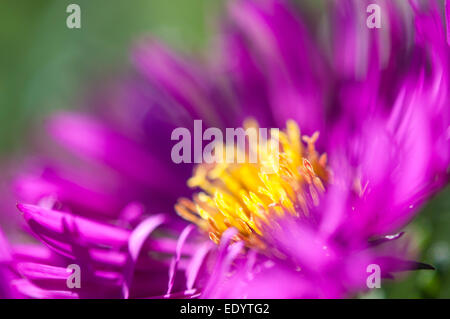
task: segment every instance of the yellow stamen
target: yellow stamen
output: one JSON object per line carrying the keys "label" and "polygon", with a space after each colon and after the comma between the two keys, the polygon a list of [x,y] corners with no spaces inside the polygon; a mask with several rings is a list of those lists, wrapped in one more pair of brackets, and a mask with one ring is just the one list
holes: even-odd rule
{"label": "yellow stamen", "polygon": [[[327,166],[327,158],[326,154],[319,155],[314,147],[320,132],[316,132],[310,137],[301,135],[298,125],[294,121],[289,120],[285,131],[272,130],[269,138],[265,141],[259,141],[254,145],[249,145],[247,150],[239,150],[247,153],[248,160],[248,152],[256,152],[259,162],[200,164],[195,168],[193,176],[189,179],[188,184],[191,188],[199,188],[204,191],[195,194],[192,201],[184,198],[180,199],[174,208],[178,214],[185,219],[196,224],[207,233],[212,241],[219,244],[222,233],[230,227],[234,227],[239,231],[236,240],[244,240],[247,246],[252,247],[264,248],[267,244],[264,240],[265,232],[270,227],[277,227],[274,220],[287,214],[300,218],[307,218],[312,208],[320,204],[320,197],[324,192],[331,175]],[[266,147],[273,139],[278,140],[280,152],[271,152],[270,148]],[[244,122],[244,128],[258,128],[258,123],[251,119]]]}

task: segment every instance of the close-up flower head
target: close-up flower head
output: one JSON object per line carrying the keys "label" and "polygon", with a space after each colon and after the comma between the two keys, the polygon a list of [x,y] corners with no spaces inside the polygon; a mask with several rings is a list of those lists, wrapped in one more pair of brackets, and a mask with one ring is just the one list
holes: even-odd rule
{"label": "close-up flower head", "polygon": [[249,299],[450,298],[450,2],[435,0],[308,0],[134,1],[115,4],[101,0],[74,2],[45,0],[19,4],[13,1],[2,4],[2,52],[0,170],[0,299]]}

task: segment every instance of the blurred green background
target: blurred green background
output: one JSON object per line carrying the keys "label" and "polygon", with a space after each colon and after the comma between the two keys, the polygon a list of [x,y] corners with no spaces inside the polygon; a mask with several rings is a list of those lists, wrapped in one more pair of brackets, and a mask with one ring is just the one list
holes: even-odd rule
{"label": "blurred green background", "polygon": [[[178,49],[190,53],[201,54],[211,39],[225,0],[143,0],[121,1],[99,0],[35,0],[3,0],[0,5],[0,162],[7,158],[20,157],[30,145],[30,135],[39,128],[44,118],[51,112],[58,109],[82,107],[76,104],[92,84],[106,76],[119,73],[128,67],[129,47],[142,35],[153,34]],[[421,260],[434,265],[438,270],[416,272],[400,282],[383,282],[383,288],[374,290],[362,298],[450,298],[450,187],[444,191],[427,205],[420,217],[408,227],[408,232],[414,232],[422,252]],[[66,24],[66,8],[72,2],[81,6],[82,29],[67,29]],[[320,10],[317,1],[310,0],[300,3],[310,10]]]}
{"label": "blurred green background", "polygon": [[[78,96],[82,96],[88,87],[98,79],[127,67],[129,48],[139,37],[150,33],[166,41],[175,48],[189,52],[199,52],[208,40],[208,28],[220,3],[216,0],[181,0],[177,1],[155,0],[110,1],[106,0],[81,0],[75,1],[53,0],[5,0],[0,3],[0,39],[1,43],[0,58],[1,67],[0,82],[0,155],[23,148],[29,126],[38,127],[37,123],[51,111],[56,109],[74,107]],[[73,2],[81,6],[82,29],[67,29],[66,24],[66,7]]]}

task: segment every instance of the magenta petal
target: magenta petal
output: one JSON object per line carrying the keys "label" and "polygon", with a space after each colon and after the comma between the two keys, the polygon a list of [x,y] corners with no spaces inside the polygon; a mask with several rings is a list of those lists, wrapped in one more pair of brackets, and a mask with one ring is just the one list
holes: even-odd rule
{"label": "magenta petal", "polygon": [[177,244],[175,256],[172,259],[171,264],[169,270],[169,274],[168,289],[166,295],[170,295],[175,281],[175,276],[177,269],[177,267],[181,257],[181,251],[186,240],[190,233],[194,228],[194,225],[190,224],[192,225],[185,226],[187,227],[184,229],[179,237]]}
{"label": "magenta petal", "polygon": [[17,206],[20,211],[24,213],[25,219],[29,222],[36,222],[37,224],[47,228],[50,230],[59,234],[63,234],[65,230],[64,225],[66,222],[73,232],[77,232],[80,237],[87,242],[98,243],[119,247],[124,246],[127,242],[130,232],[126,230],[109,225],[104,223],[98,222],[68,213],[56,211],[39,207],[39,206],[23,204],[18,204]]}
{"label": "magenta petal", "polygon": [[33,298],[44,299],[76,299],[80,296],[76,292],[61,290],[52,290],[42,289],[34,285],[25,279],[21,279],[12,281],[12,285],[16,287],[16,289],[25,295],[29,296]]}
{"label": "magenta petal", "polygon": [[208,253],[214,247],[208,242],[204,244],[197,250],[197,251],[192,258],[191,261],[186,270],[186,285],[187,291],[192,291],[194,287],[194,284],[197,278],[197,276],[204,261]]}
{"label": "magenta petal", "polygon": [[1,229],[0,230],[0,265],[8,262],[11,260],[11,249],[9,244],[6,238]]}
{"label": "magenta petal", "polygon": [[138,68],[151,82],[154,85],[171,97],[180,105],[186,109],[193,118],[203,118],[207,124],[218,127],[222,126],[221,120],[217,115],[215,111],[214,100],[209,96],[211,93],[204,73],[194,67],[195,63],[188,63],[176,55],[158,42],[152,40],[148,40],[140,45],[134,52],[134,61]]}
{"label": "magenta petal", "polygon": [[73,151],[86,158],[96,160],[106,164],[119,171],[125,175],[143,184],[160,190],[165,187],[166,191],[170,192],[174,191],[174,184],[164,183],[159,182],[162,180],[177,180],[177,176],[161,162],[145,150],[142,146],[109,128],[95,120],[85,116],[74,114],[58,114],[49,124],[49,128],[54,138]]}
{"label": "magenta petal", "polygon": [[128,299],[130,288],[132,283],[134,268],[142,248],[145,242],[153,231],[163,223],[166,221],[164,215],[156,215],[146,219],[142,222],[135,228],[131,234],[129,239],[128,246],[129,255],[127,265],[124,272],[125,274],[125,279],[123,289],[124,298]]}
{"label": "magenta petal", "polygon": [[70,274],[67,272],[66,268],[59,267],[41,264],[28,262],[17,263],[17,269],[19,273],[31,280],[41,279],[50,280],[66,280]]}
{"label": "magenta petal", "polygon": [[165,220],[164,215],[156,215],[148,218],[139,224],[133,231],[130,236],[128,246],[129,251],[131,259],[135,262],[139,256],[139,254],[143,245],[153,231],[162,224]]}
{"label": "magenta petal", "polygon": [[112,191],[108,191],[97,186],[88,185],[87,183],[83,184],[79,181],[74,181],[68,180],[54,173],[50,173],[46,171],[39,177],[30,175],[22,176],[16,179],[15,184],[15,192],[25,201],[36,204],[45,197],[51,196],[55,196],[57,200],[92,213],[105,216],[112,217],[123,204],[122,199],[118,198]]}

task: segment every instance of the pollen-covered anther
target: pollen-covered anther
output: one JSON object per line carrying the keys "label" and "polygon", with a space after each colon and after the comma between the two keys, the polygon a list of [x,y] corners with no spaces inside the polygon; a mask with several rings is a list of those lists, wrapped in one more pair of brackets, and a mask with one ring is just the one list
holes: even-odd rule
{"label": "pollen-covered anther", "polygon": [[[174,208],[180,216],[189,221],[198,225],[200,229],[207,233],[213,242],[218,243],[224,231],[231,227],[237,228],[238,232],[233,241],[243,240],[247,246],[263,250],[267,248],[269,236],[268,230],[278,227],[277,220],[288,214],[298,218],[308,218],[312,208],[319,205],[321,196],[325,191],[331,175],[327,166],[327,158],[326,154],[319,155],[314,147],[320,133],[316,132],[310,137],[301,135],[299,127],[295,122],[290,120],[287,124],[286,130],[277,132],[273,129],[267,140],[249,144],[244,152],[256,152],[258,162],[200,164],[194,169],[194,173],[187,183],[189,187],[202,189],[191,199],[181,198]],[[265,146],[272,141],[278,141],[279,152],[274,152]],[[244,128],[252,127],[257,128],[259,124],[254,120],[245,120]],[[247,143],[251,142],[247,135]]]}

